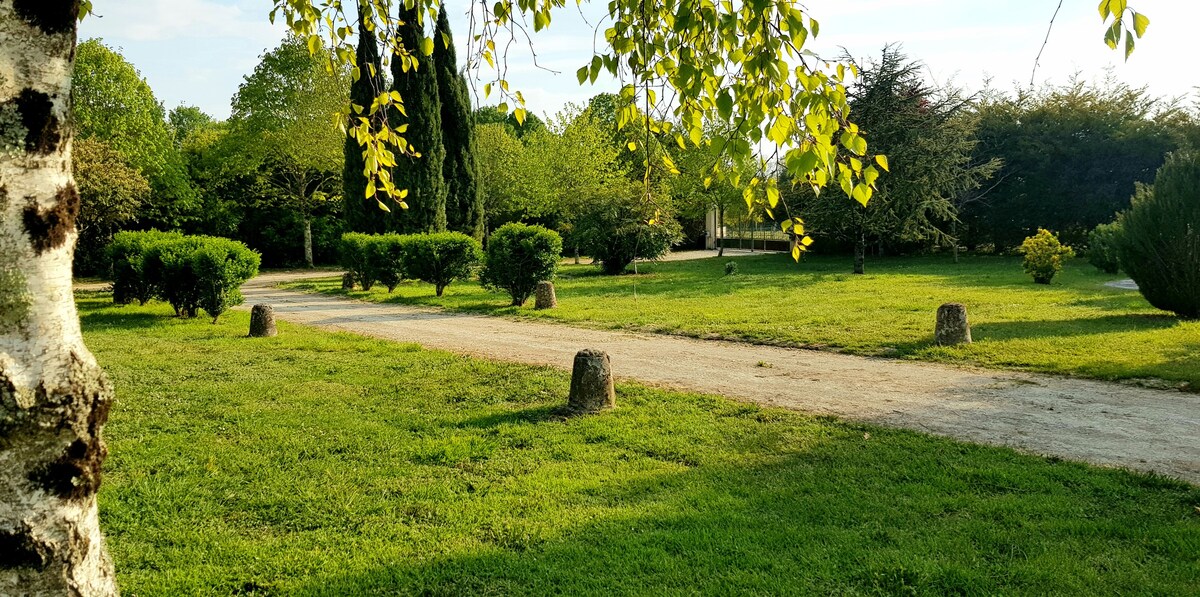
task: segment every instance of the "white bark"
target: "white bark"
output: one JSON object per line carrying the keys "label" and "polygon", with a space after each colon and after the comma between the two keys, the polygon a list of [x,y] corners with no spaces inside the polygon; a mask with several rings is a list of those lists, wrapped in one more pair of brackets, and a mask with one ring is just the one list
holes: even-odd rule
{"label": "white bark", "polygon": [[73,300],[71,272],[78,198],[71,175],[69,105],[77,4],[68,0],[0,0],[0,595],[116,595],[112,565],[100,532],[95,494],[99,484],[100,464],[106,452],[100,433],[112,398],[110,386],[83,342]]}

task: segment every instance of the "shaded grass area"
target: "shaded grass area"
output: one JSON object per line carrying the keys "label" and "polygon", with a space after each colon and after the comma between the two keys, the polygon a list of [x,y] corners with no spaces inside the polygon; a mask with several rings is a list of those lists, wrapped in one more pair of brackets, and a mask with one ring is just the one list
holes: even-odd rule
{"label": "shaded grass area", "polygon": [[102,517],[124,592],[131,595],[252,594],[373,595],[739,593],[802,594],[1189,594],[1200,584],[1200,488],[1168,479],[1029,456],[917,434],[806,416],[715,397],[618,384],[619,409],[596,416],[561,418],[568,382],[567,372],[477,359],[281,323],[277,339],[245,339],[249,315],[234,311],[221,325],[171,319],[165,305],[113,308],[98,294],[79,301],[87,341],[114,381],[119,396],[106,432],[111,450],[100,495]]}
{"label": "shaded grass area", "polygon": [[[555,320],[575,324],[828,349],[855,353],[1079,375],[1104,379],[1156,378],[1200,389],[1200,321],[1184,321],[1150,306],[1137,292],[1104,287],[1114,276],[1102,274],[1081,260],[1072,261],[1052,286],[1036,285],[1022,272],[1019,258],[972,256],[957,264],[944,257],[881,258],[868,263],[867,275],[851,275],[847,258],[818,256],[798,265],[782,254],[639,265],[640,275],[601,276],[591,266],[567,266],[555,284],[560,308],[547,311],[509,307],[504,297],[484,290],[474,282],[456,283],[438,300],[428,285],[415,282],[402,285],[389,295],[384,288],[347,293],[352,297],[379,302],[440,306],[453,310]],[[936,308],[947,301],[967,304],[975,344],[943,349],[932,344]],[[286,287],[342,295],[339,278],[294,282]],[[737,261],[740,274],[724,276],[724,263]]]}

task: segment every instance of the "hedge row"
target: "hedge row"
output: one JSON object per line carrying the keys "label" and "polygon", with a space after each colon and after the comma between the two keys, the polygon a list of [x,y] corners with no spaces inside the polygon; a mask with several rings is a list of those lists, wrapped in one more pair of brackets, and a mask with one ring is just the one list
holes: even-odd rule
{"label": "hedge row", "polygon": [[442,296],[445,287],[454,281],[469,276],[473,266],[481,259],[481,248],[478,241],[462,233],[447,232],[443,233],[405,235],[393,234],[372,235],[359,233],[343,234],[339,252],[342,267],[349,273],[353,281],[365,290],[370,290],[376,282],[386,285],[390,293],[404,279],[420,280],[434,285],[437,296]]}
{"label": "hedge row", "polygon": [[[442,233],[406,235],[389,234],[377,235],[350,233],[343,235],[340,250],[341,264],[353,282],[368,291],[377,282],[386,285],[390,293],[404,279],[417,279],[434,285],[438,297],[453,280],[469,277],[473,265],[480,261],[482,253],[478,241],[461,233]],[[479,279],[486,288],[508,292],[517,306],[522,305],[534,291],[539,281],[553,279],[562,250],[562,240],[558,234],[542,227],[514,223],[503,226],[491,235]]]}
{"label": "hedge row", "polygon": [[257,274],[261,260],[259,255],[239,242],[219,237],[189,236],[171,232],[145,231],[117,233],[108,248],[109,259],[112,264],[114,304],[127,304],[136,300],[142,304],[155,297],[169,302],[179,317],[195,317],[201,308],[216,321],[227,309],[242,302],[239,286]]}

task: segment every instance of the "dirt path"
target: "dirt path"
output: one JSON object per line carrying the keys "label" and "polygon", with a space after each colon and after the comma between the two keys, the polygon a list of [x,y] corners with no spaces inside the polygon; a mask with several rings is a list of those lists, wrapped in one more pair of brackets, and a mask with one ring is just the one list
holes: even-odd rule
{"label": "dirt path", "polygon": [[822,352],[623,332],[581,329],[564,325],[460,314],[396,305],[382,305],[273,288],[282,281],[312,276],[311,272],[263,274],[242,288],[247,304],[269,303],[283,320],[393,340],[416,342],[428,347],[494,359],[569,368],[578,349],[595,347],[610,353],[617,376],[669,387],[722,395],[818,414],[826,414],[1094,463],[1164,473],[1200,484],[1200,395],[1135,387],[1097,381],[869,358]]}

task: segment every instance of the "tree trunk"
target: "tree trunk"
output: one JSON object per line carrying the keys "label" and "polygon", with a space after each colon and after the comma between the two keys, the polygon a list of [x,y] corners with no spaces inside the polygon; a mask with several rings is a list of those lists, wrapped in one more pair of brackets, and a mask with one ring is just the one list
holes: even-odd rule
{"label": "tree trunk", "polygon": [[577,242],[574,247],[574,264],[579,266],[580,262],[580,252],[579,247]]}
{"label": "tree trunk", "polygon": [[306,267],[310,269],[314,267],[313,252],[313,245],[311,219],[308,215],[305,215],[304,220],[304,256]]}
{"label": "tree trunk", "polygon": [[865,233],[860,230],[859,236],[855,243],[854,264],[853,274],[864,274],[865,270],[865,256],[866,246]]}
{"label": "tree trunk", "polygon": [[0,1],[0,80],[0,109],[13,111],[18,118],[0,121],[0,146],[10,145],[15,151],[0,151],[0,449],[0,595],[116,595],[112,564],[100,532],[96,498],[106,448],[100,434],[112,401],[112,388],[83,342],[73,299],[71,273],[79,200],[72,176],[70,153],[69,105],[78,3],[63,1]]}
{"label": "tree trunk", "polygon": [[951,233],[953,242],[953,258],[955,264],[959,263],[959,241],[957,233],[957,219],[952,222],[952,229]]}

